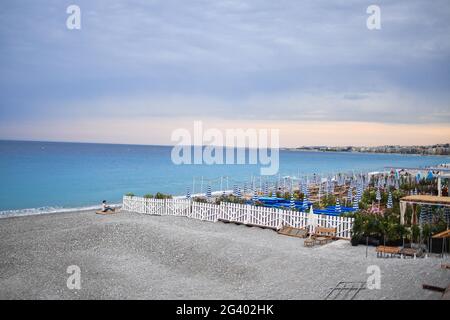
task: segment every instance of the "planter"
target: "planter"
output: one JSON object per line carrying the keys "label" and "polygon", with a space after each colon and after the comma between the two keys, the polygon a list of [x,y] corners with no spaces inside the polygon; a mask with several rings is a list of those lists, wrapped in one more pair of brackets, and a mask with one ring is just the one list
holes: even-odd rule
{"label": "planter", "polygon": [[351,245],[354,246],[358,246],[359,242],[360,244],[361,238],[362,237],[356,236],[355,236],[351,238]]}

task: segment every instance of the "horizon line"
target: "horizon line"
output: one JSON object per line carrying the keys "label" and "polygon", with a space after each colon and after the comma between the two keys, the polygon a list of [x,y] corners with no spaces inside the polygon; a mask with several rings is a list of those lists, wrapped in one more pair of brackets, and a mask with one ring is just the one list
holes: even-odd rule
{"label": "horizon line", "polygon": [[[181,145],[157,144],[128,143],[102,142],[78,141],[45,140],[19,139],[8,139],[0,138],[0,142],[19,142],[54,143],[61,143],[84,144],[94,144],[113,145],[136,146],[145,146],[168,147],[173,147]],[[438,143],[422,145],[402,145],[398,144],[392,145],[378,145],[374,146],[362,145],[307,145],[291,147],[285,147],[281,146],[277,149],[293,149],[321,147],[345,148],[354,147],[366,147],[373,148],[390,146],[409,147],[428,147],[438,145],[450,144],[450,141],[445,143]],[[207,145],[201,145],[202,147],[207,146],[222,147],[226,148],[231,146],[219,145],[213,145],[209,144]],[[199,145],[183,145],[186,146],[201,146]],[[251,149],[247,145],[245,148]]]}

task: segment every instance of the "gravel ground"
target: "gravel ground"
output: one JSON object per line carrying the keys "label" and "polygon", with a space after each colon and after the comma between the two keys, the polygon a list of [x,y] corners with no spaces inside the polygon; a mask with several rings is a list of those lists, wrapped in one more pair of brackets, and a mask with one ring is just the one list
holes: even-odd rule
{"label": "gravel ground", "polygon": [[[450,281],[450,271],[440,268],[441,258],[416,259],[377,258],[373,247],[369,247],[367,259],[365,246],[352,247],[348,241],[341,240],[321,247],[305,248],[301,239],[279,235],[274,231],[231,224],[203,222],[182,217],[154,216],[122,212],[115,215],[102,216],[89,212],[68,213],[0,219],[0,299],[323,299],[339,281],[367,281],[367,266],[378,265],[381,271],[381,290],[361,290],[356,299],[439,299],[441,294],[421,289],[424,283],[446,287]],[[81,270],[81,290],[69,290],[65,284],[69,275],[66,271],[69,265],[78,265]]]}

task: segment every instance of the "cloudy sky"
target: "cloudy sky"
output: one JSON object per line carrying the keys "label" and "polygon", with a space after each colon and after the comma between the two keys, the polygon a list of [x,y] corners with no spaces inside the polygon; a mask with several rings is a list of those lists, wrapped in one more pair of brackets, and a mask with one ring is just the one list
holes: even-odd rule
{"label": "cloudy sky", "polygon": [[[205,128],[279,128],[283,146],[328,144],[334,145],[420,144],[450,142],[450,2],[446,0],[427,1],[405,0],[393,1],[337,0],[333,1],[263,0],[139,0],[67,1],[55,0],[19,1],[6,0],[0,5],[0,139],[106,142],[156,144],[171,144],[170,133],[180,127],[191,129],[195,120],[203,120]],[[81,9],[81,30],[68,30],[66,7],[76,3]],[[367,6],[375,4],[381,8],[381,30],[367,30]]]}

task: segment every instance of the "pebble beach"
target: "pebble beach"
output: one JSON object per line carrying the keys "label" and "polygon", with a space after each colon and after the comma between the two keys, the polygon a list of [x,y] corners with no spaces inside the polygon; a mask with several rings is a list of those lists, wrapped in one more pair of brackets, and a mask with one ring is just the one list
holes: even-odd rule
{"label": "pebble beach", "polygon": [[[447,288],[450,281],[450,271],[441,269],[442,258],[435,256],[417,259],[377,258],[374,247],[368,247],[368,257],[364,245],[353,247],[347,240],[339,240],[326,245],[309,248],[303,246],[303,239],[280,235],[272,230],[220,222],[204,222],[183,217],[155,216],[126,212],[110,215],[97,215],[92,211],[48,214],[0,219],[0,299],[225,299],[324,299],[330,291],[340,281],[366,282],[368,277],[367,267],[377,265],[382,273],[380,289],[362,289],[354,299],[441,299],[440,293],[422,289],[424,283]],[[68,289],[67,284],[67,268],[74,265],[80,267],[81,289]]]}

